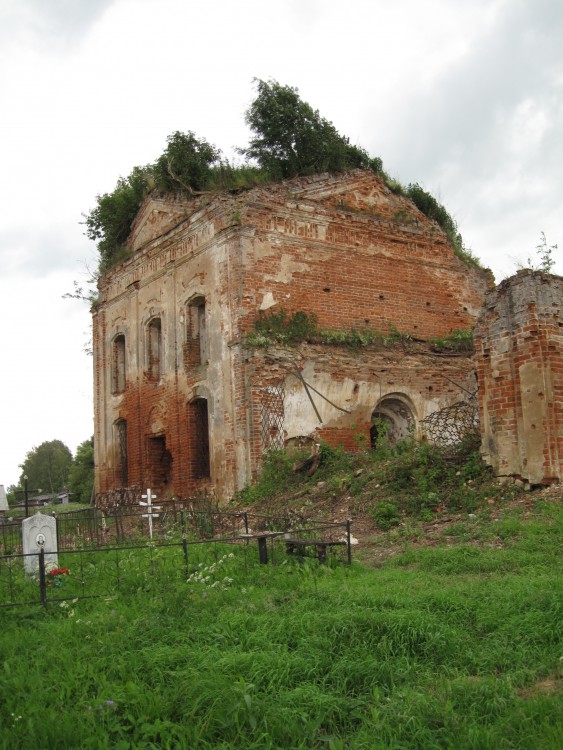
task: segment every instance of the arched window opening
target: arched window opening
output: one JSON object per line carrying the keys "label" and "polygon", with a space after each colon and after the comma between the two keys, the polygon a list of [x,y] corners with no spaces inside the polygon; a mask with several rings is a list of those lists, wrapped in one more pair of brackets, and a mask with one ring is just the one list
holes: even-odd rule
{"label": "arched window opening", "polygon": [[413,435],[416,424],[415,418],[409,406],[401,399],[394,397],[386,397],[381,400],[373,411],[371,416],[370,441],[373,449],[385,439],[392,445]]}
{"label": "arched window opening", "polygon": [[128,449],[127,420],[121,419],[114,424],[116,451],[116,482],[119,487],[128,487]]}
{"label": "arched window opening", "polygon": [[125,341],[125,336],[122,333],[114,338],[112,348],[112,394],[124,393],[126,386]]}
{"label": "arched window opening", "polygon": [[151,380],[160,380],[162,373],[162,337],[161,322],[160,318],[154,318],[149,321],[147,328],[147,367],[148,375]]}
{"label": "arched window opening", "polygon": [[205,398],[197,398],[189,404],[189,436],[192,477],[195,479],[208,479],[211,475],[210,464],[209,431],[208,403]]}
{"label": "arched window opening", "polygon": [[190,354],[190,364],[194,366],[207,364],[208,360],[207,314],[206,307],[206,302],[204,297],[196,297],[189,302],[187,306],[187,319],[186,342],[188,346]]}

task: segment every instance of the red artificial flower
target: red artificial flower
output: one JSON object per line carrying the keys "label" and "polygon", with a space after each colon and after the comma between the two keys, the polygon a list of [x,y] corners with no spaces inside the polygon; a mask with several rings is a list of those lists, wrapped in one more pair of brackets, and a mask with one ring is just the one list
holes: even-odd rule
{"label": "red artificial flower", "polygon": [[61,575],[68,575],[70,574],[68,569],[64,568],[56,568],[48,573],[49,576],[54,577]]}

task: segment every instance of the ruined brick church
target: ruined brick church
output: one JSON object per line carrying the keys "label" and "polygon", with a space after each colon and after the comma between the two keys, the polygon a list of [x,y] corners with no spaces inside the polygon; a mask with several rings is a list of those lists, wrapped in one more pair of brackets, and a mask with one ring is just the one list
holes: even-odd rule
{"label": "ruined brick church", "polygon": [[[467,354],[435,350],[428,342],[473,327],[491,283],[490,273],[466,265],[454,252],[443,232],[404,197],[393,193],[371,172],[356,170],[341,174],[303,177],[234,194],[208,194],[189,199],[177,195],[149,196],[138,213],[128,241],[130,257],[104,274],[99,284],[100,300],[93,313],[94,329],[96,492],[132,485],[154,488],[160,496],[188,497],[203,492],[223,501],[254,478],[265,451],[301,441],[324,441],[351,449],[371,444],[382,421],[393,440],[410,433],[422,438],[425,418],[476,394],[475,364]],[[249,347],[247,340],[261,311],[282,310],[290,314],[299,311],[316,314],[319,328],[331,331],[373,331],[409,335],[411,347],[374,345],[355,350],[336,343],[307,342],[295,347]]]}

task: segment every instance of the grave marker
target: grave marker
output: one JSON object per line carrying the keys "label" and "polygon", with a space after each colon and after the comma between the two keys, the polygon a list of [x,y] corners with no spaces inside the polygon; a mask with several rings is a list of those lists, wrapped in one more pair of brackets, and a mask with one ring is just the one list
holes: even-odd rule
{"label": "grave marker", "polygon": [[159,517],[159,513],[155,513],[154,510],[160,510],[162,506],[152,506],[152,500],[157,499],[155,495],[152,495],[151,489],[149,488],[146,495],[142,495],[142,498],[147,500],[147,502],[143,502],[142,499],[139,504],[147,508],[147,513],[141,515],[148,518],[149,526],[149,536],[152,541],[153,535],[153,526],[152,519]]}
{"label": "grave marker", "polygon": [[39,554],[42,548],[45,554],[45,565],[58,567],[56,521],[54,517],[37,512],[34,516],[24,519],[22,523],[22,541],[24,557],[24,568],[26,574],[33,575],[37,573],[39,566]]}
{"label": "grave marker", "polygon": [[4,487],[4,485],[0,485],[0,512],[4,512],[9,510],[9,506],[7,500],[7,496]]}

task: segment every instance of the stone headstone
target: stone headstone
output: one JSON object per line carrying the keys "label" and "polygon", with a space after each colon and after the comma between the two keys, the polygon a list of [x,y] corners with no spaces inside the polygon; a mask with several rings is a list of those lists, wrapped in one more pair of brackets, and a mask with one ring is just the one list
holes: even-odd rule
{"label": "stone headstone", "polygon": [[42,548],[45,553],[45,564],[51,566],[58,567],[56,521],[54,517],[37,512],[34,516],[24,519],[22,523],[22,541],[24,557],[24,567],[26,574],[34,575],[38,570],[39,564],[39,553]]}
{"label": "stone headstone", "polygon": [[8,511],[9,510],[9,506],[7,500],[7,496],[4,487],[4,485],[0,485],[0,512]]}

